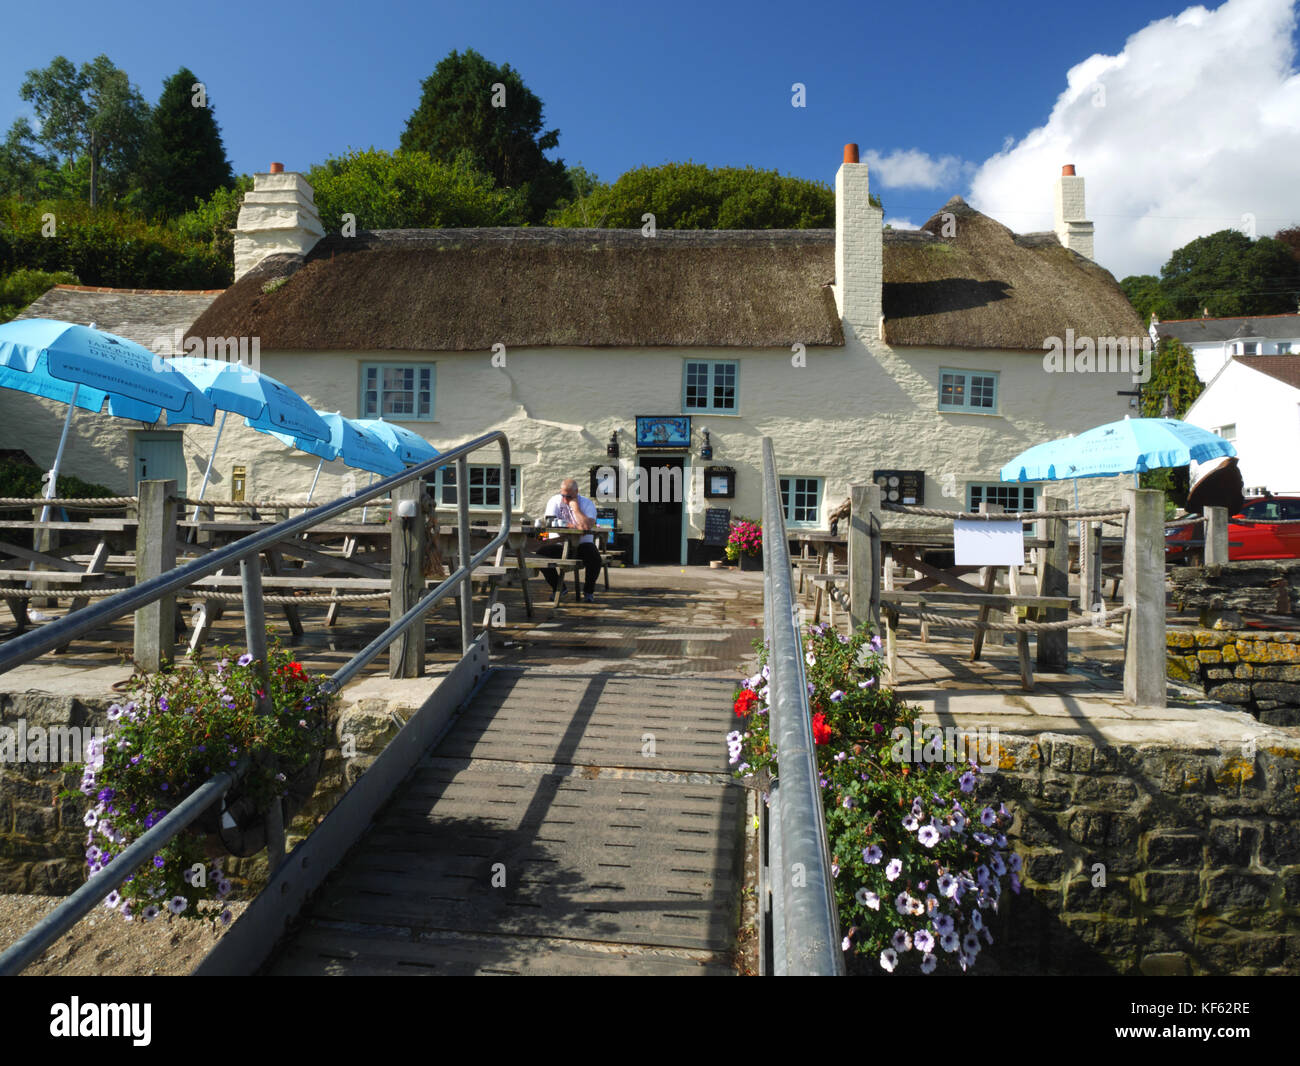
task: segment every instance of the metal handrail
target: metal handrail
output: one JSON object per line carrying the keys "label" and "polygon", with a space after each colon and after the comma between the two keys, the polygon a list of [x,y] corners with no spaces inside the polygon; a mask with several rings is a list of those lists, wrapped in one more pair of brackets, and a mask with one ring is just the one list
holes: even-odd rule
{"label": "metal handrail", "polygon": [[[462,657],[473,644],[471,603],[473,570],[508,537],[512,516],[509,488],[510,450],[505,433],[495,430],[355,493],[243,538],[195,562],[149,580],[6,644],[0,651],[0,674],[99,626],[187,586],[206,575],[240,562],[243,589],[246,633],[250,654],[266,669],[265,629],[258,555],[263,550],[401,484],[454,462],[457,469],[457,505],[460,566],[333,674],[324,684],[334,694],[441,600],[461,585]],[[223,795],[242,772],[243,766],[206,782],[115,859],[110,877],[103,870],[61,903],[0,956],[0,976],[18,974],[155,853]],[[501,449],[502,520],[497,534],[472,557],[469,551],[468,454],[495,441]],[[283,862],[283,833],[278,802],[268,816],[268,856],[271,875]]]}
{"label": "metal handrail", "polygon": [[771,873],[773,922],[784,937],[773,960],[775,974],[843,976],[844,963],[839,940],[839,923],[831,880],[831,861],[819,785],[798,615],[792,588],[792,569],[771,437],[763,439],[763,528],[765,625],[769,646],[771,729],[779,764],[779,778],[770,791],[780,867]]}

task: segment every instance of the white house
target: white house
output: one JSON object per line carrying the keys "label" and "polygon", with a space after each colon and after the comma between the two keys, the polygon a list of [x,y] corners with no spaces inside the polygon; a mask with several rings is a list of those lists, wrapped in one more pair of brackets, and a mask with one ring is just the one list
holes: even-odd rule
{"label": "white house", "polygon": [[1266,489],[1276,494],[1300,493],[1300,354],[1231,356],[1186,413],[1184,420],[1235,442],[1239,458],[1239,467],[1246,491]]}
{"label": "white house", "polygon": [[[987,499],[1014,509],[1034,506],[1043,487],[1000,484],[998,469],[1025,447],[1121,417],[1141,366],[1142,324],[1110,274],[1090,260],[1092,226],[1083,216],[1083,180],[1069,169],[1056,181],[1057,232],[1018,235],[954,197],[919,231],[886,231],[868,196],[868,169],[850,145],[836,177],[835,231],[638,231],[526,229],[366,232],[317,238],[311,187],[298,173],[259,175],[236,232],[238,278],[190,325],[188,336],[210,346],[255,341],[262,370],[289,384],[319,409],[399,421],[443,448],[500,427],[513,442],[512,494],[525,511],[537,514],[565,475],[586,479],[611,462],[622,470],[617,499],[608,501],[642,563],[696,560],[708,507],[754,518],[761,514],[760,439],[773,437],[790,526],[820,528],[855,480],[886,479],[886,489],[931,506],[971,509]],[[248,498],[305,496],[317,461],[266,436],[228,426],[217,459],[217,497],[239,471]],[[501,487],[490,464],[470,470],[469,501],[487,517],[499,504]],[[214,430],[185,426],[181,447],[195,485],[211,447]],[[358,482],[337,462],[326,468],[315,498],[324,500]],[[1080,483],[1082,501],[1109,504],[1119,492],[1113,478]],[[435,486],[447,503],[457,490],[444,473]],[[1071,347],[1065,364],[1046,355]]]}
{"label": "white house", "polygon": [[1300,314],[1273,315],[1233,318],[1208,318],[1161,321],[1153,317],[1150,328],[1153,340],[1171,337],[1179,340],[1190,349],[1194,357],[1196,374],[1202,382],[1210,382],[1233,356],[1254,356],[1300,354]]}

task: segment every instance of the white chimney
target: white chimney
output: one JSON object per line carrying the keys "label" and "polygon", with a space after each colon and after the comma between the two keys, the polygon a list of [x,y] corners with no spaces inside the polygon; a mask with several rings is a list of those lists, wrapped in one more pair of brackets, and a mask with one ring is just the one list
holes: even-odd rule
{"label": "white chimney", "polygon": [[1093,223],[1086,220],[1084,190],[1084,179],[1076,174],[1074,165],[1064,165],[1055,187],[1054,229],[1062,245],[1089,259],[1094,259],[1093,235],[1094,231]]}
{"label": "white chimney", "polygon": [[836,224],[834,297],[841,318],[864,336],[878,339],[882,312],[883,256],[883,213],[869,202],[868,165],[859,162],[857,144],[847,144],[844,149],[844,160],[836,175]]}
{"label": "white chimney", "polygon": [[234,232],[234,276],[236,281],[268,256],[279,253],[306,254],[324,234],[314,202],[314,191],[301,173],[284,172],[282,163],[272,163],[268,173],[254,175],[254,189],[245,196]]}

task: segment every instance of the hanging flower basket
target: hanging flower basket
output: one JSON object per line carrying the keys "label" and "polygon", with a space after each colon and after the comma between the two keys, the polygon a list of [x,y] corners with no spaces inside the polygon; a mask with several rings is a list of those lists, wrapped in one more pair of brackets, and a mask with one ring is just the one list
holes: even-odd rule
{"label": "hanging flower basket", "polygon": [[[165,910],[187,917],[218,917],[199,903],[226,896],[231,887],[218,865],[207,866],[211,845],[218,844],[232,855],[249,856],[266,846],[266,816],[274,800],[282,802],[285,822],[310,799],[321,770],[328,730],[331,694],[275,644],[267,655],[266,680],[250,653],[235,658],[227,651],[213,669],[202,662],[155,674],[136,674],[129,683],[131,699],[109,708],[110,732],[90,744],[79,791],[98,803],[83,816],[88,830],[86,859],[92,877],[205,782],[221,773],[245,767],[227,794],[104,900],[126,918],[152,919]],[[229,922],[228,909],[219,918]]]}
{"label": "hanging flower basket", "polygon": [[727,558],[734,563],[739,561],[741,569],[747,570],[762,569],[762,536],[761,523],[740,519],[733,524],[730,530],[725,551]]}

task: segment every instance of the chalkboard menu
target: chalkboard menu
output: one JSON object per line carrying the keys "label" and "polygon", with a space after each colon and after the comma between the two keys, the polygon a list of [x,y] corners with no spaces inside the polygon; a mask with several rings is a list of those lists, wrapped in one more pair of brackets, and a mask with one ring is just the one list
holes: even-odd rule
{"label": "chalkboard menu", "polygon": [[885,502],[908,505],[924,505],[924,471],[914,470],[875,470],[873,474],[873,480],[881,489],[881,501]]}
{"label": "chalkboard menu", "polygon": [[726,545],[730,530],[730,510],[723,508],[708,508],[706,512],[703,543],[707,545]]}

